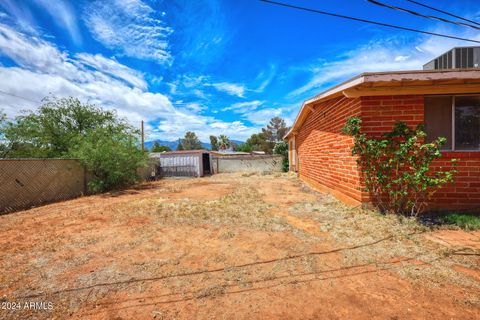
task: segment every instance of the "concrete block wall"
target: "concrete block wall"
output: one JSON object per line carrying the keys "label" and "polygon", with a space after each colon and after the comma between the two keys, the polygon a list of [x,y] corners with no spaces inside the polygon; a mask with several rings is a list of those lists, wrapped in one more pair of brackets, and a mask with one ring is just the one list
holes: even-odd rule
{"label": "concrete block wall", "polygon": [[213,167],[214,173],[241,172],[256,172],[260,173],[265,172],[282,172],[282,156],[229,156],[227,157],[212,157]]}

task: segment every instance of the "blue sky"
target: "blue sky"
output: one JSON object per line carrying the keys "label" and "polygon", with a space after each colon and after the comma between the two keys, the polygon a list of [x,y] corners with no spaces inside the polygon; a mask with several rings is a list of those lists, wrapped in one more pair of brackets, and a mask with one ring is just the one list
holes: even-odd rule
{"label": "blue sky", "polygon": [[[273,6],[256,0],[100,0],[96,1],[28,0],[20,1],[0,0],[0,90],[9,94],[0,93],[0,108],[12,118],[23,110],[36,108],[44,96],[72,96],[114,110],[137,126],[142,119],[147,122],[147,139],[175,140],[189,130],[195,131],[204,142],[210,134],[226,134],[234,139],[244,140],[265,125],[272,116],[282,116],[291,124],[304,100],[339,82],[365,71],[376,71],[421,69],[422,64],[451,47],[470,43],[428,36]],[[314,0],[284,0],[292,4],[441,33],[480,39],[478,30],[452,26],[375,6],[363,0],[318,1]],[[422,0],[427,4],[480,21],[479,0],[445,1]],[[439,14],[401,0],[381,0],[388,3],[432,14]]]}

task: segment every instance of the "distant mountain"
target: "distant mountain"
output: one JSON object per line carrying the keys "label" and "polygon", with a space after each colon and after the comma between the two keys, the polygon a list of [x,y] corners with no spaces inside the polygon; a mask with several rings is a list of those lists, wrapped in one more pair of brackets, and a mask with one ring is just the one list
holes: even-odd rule
{"label": "distant mountain", "polygon": [[[163,146],[167,146],[173,150],[176,150],[178,145],[178,140],[171,141],[161,140],[153,140],[151,141],[146,141],[145,144],[145,148],[147,149],[151,149],[154,143],[157,142],[161,145]],[[209,143],[201,142],[204,149],[211,149],[211,144]],[[232,140],[230,141],[238,145],[244,143],[243,141],[236,140]]]}
{"label": "distant mountain", "polygon": [[145,148],[147,149],[151,149],[154,143],[157,142],[161,145],[164,146],[170,147],[172,150],[176,150],[178,144],[178,140],[176,141],[155,140],[154,140],[150,141],[146,141],[145,144]]}

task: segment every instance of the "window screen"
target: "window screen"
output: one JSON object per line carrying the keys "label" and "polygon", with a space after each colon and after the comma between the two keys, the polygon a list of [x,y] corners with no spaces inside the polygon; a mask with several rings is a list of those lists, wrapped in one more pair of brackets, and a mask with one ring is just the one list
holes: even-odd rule
{"label": "window screen", "polygon": [[443,150],[452,150],[452,96],[437,96],[435,97],[425,97],[425,128],[427,136],[425,141],[431,142],[440,137],[445,137],[448,141],[440,148]]}
{"label": "window screen", "polygon": [[455,97],[455,150],[480,150],[480,96],[462,96],[460,97]]}

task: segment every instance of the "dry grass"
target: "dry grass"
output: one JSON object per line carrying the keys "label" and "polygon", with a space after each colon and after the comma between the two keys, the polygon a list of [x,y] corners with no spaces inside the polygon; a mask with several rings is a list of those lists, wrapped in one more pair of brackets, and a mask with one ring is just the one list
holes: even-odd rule
{"label": "dry grass", "polygon": [[[352,266],[372,263],[395,271],[404,278],[427,286],[437,286],[447,283],[468,287],[480,288],[480,282],[467,274],[455,271],[453,267],[458,265],[474,269],[478,268],[476,259],[463,255],[455,255],[457,251],[472,250],[463,248],[449,248],[430,242],[424,238],[424,234],[432,230],[421,224],[415,219],[392,215],[383,215],[373,211],[347,207],[329,195],[325,195],[322,201],[317,203],[299,203],[290,208],[291,213],[300,216],[306,216],[319,222],[322,230],[328,232],[337,243],[349,246],[361,246],[353,250],[347,250],[342,253],[345,266]],[[390,262],[396,260],[403,260],[394,266],[385,266],[385,262]],[[362,246],[361,245],[370,243],[374,244]]]}
{"label": "dry grass", "polygon": [[[446,283],[463,288],[465,295],[455,297],[456,305],[480,307],[477,294],[480,282],[466,273],[455,271],[454,265],[478,269],[476,256],[461,256],[453,254],[458,248],[447,248],[426,240],[423,235],[431,231],[414,221],[346,207],[332,197],[314,192],[289,174],[240,174],[212,177],[205,179],[166,180],[121,193],[87,198],[2,217],[9,238],[0,239],[0,249],[10,256],[0,266],[0,292],[17,298],[35,294],[55,302],[55,317],[64,318],[74,315],[103,318],[212,318],[211,311],[218,317],[234,318],[237,311],[246,319],[259,316],[251,310],[271,309],[262,316],[269,317],[278,309],[283,310],[277,316],[291,315],[312,317],[301,312],[320,300],[336,299],[339,307],[351,311],[350,300],[365,283],[374,283],[369,294],[387,297],[372,301],[378,307],[391,300],[382,282],[385,276],[402,295],[411,294],[413,289],[400,286],[398,276],[422,288],[437,290]],[[445,291],[424,291],[427,297],[443,297]],[[38,316],[33,313],[17,313],[17,319]],[[291,307],[285,307],[281,294],[288,298]],[[27,232],[16,231],[15,225],[23,225]],[[294,305],[304,306],[299,309],[290,309]]]}
{"label": "dry grass", "polygon": [[201,224],[205,224],[223,226],[227,225],[232,226],[250,228],[267,231],[281,231],[292,230],[292,226],[287,223],[280,217],[273,216],[267,212],[272,207],[267,204],[260,201],[261,196],[257,190],[253,189],[241,179],[237,179],[234,182],[237,186],[232,193],[215,200],[193,202],[187,199],[174,202],[165,202],[163,198],[155,199],[147,199],[140,202],[130,203],[117,208],[118,212],[122,217],[133,214],[134,216],[143,215],[152,217],[154,223],[164,225],[189,225],[193,226]]}

